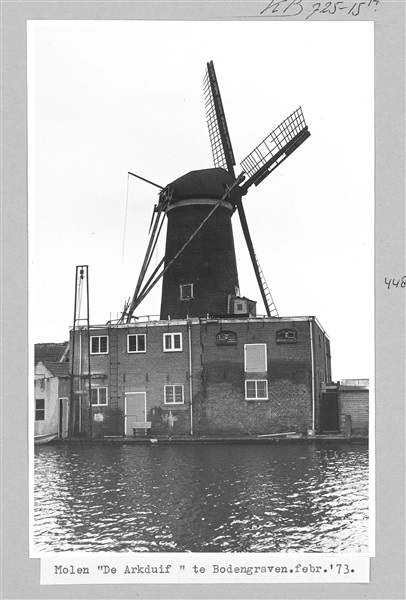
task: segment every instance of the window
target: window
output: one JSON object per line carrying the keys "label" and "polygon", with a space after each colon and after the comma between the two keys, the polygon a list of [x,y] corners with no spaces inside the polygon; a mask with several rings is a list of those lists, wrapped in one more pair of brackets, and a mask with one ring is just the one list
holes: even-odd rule
{"label": "window", "polygon": [[127,337],[127,353],[146,353],[146,334],[128,334]]}
{"label": "window", "polygon": [[294,329],[283,329],[276,332],[276,342],[279,343],[296,343],[297,341],[297,331]]}
{"label": "window", "polygon": [[108,336],[91,336],[91,354],[108,354]]}
{"label": "window", "polygon": [[245,385],[245,396],[246,400],[268,400],[268,380],[246,380]]}
{"label": "window", "polygon": [[182,351],[182,333],[167,333],[163,335],[163,348],[164,352],[175,351]]}
{"label": "window", "polygon": [[216,341],[217,345],[236,345],[237,343],[237,337],[235,332],[229,331],[222,331],[218,333],[216,337]]}
{"label": "window", "polygon": [[38,421],[43,421],[45,418],[45,399],[36,399],[35,402],[35,420]]}
{"label": "window", "polygon": [[91,401],[92,405],[98,405],[100,406],[107,405],[107,387],[96,387],[91,389]]}
{"label": "window", "polygon": [[165,398],[164,400],[165,404],[184,404],[184,389],[183,385],[165,385]]}
{"label": "window", "polygon": [[186,300],[194,298],[193,293],[193,284],[182,284],[184,285],[180,285],[180,299],[182,300]]}
{"label": "window", "polygon": [[266,344],[247,344],[244,346],[245,354],[245,372],[267,372],[267,348]]}

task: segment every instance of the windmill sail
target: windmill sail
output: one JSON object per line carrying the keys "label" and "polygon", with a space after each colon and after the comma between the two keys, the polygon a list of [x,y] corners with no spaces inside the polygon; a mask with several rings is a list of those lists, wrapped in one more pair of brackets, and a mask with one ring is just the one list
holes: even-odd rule
{"label": "windmill sail", "polygon": [[301,108],[299,108],[291,114],[262,141],[240,164],[246,174],[248,179],[241,188],[244,195],[247,191],[251,184],[258,185],[266,177],[310,136]]}
{"label": "windmill sail", "polygon": [[213,63],[212,61],[207,64],[206,74],[204,80],[204,93],[207,121],[212,152],[214,164],[215,168],[224,168],[234,177],[234,169],[235,161],[225,116],[222,102]]}

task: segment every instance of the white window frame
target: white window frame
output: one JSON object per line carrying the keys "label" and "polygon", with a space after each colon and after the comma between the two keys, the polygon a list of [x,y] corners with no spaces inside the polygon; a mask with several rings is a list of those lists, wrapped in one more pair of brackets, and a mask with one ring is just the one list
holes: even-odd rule
{"label": "white window frame", "polygon": [[[267,344],[262,343],[258,343],[256,344],[244,344],[244,368],[245,372],[260,372],[264,373],[267,372]],[[256,368],[258,369],[247,369],[247,348],[254,346],[260,346],[264,348],[265,349],[264,356],[264,364],[261,366],[265,367],[262,369]]]}
{"label": "white window frame", "polygon": [[[109,353],[109,336],[107,335],[99,335],[97,336],[91,336],[90,339],[90,354],[93,355],[105,355]],[[107,342],[107,348],[105,352],[101,352],[100,349],[100,339],[102,338],[106,338]],[[98,338],[99,342],[98,343],[99,351],[95,352],[93,350],[93,340]]]}
{"label": "white window frame", "polygon": [[[182,384],[169,384],[164,386],[164,404],[167,405],[179,405],[184,404],[184,385]],[[175,389],[176,387],[180,387],[182,391],[182,401],[180,402],[172,401],[174,402],[168,402],[167,399],[167,388],[172,388],[173,396],[174,399],[175,397]]]}
{"label": "white window frame", "polygon": [[[180,332],[175,332],[173,333],[164,333],[163,336],[163,351],[166,352],[178,352],[182,351],[183,347],[182,340],[182,333]],[[174,347],[174,342],[175,336],[180,336],[180,345],[179,349]],[[169,337],[171,341],[171,346],[170,348],[166,348],[166,339]]]}
{"label": "white window frame", "polygon": [[[127,337],[127,353],[146,353],[146,334],[128,334]],[[137,350],[130,350],[130,337],[135,337],[136,339],[136,344]],[[137,339],[141,337],[145,338],[144,339],[144,350],[138,350],[139,343]]]}
{"label": "white window frame", "polygon": [[[194,284],[180,284],[180,300],[185,301],[189,300],[194,298]],[[186,287],[190,287],[191,289],[191,295],[187,297],[183,297],[183,288]]]}
{"label": "white window frame", "polygon": [[[108,406],[108,390],[107,386],[95,386],[91,388],[91,396],[95,390],[97,393],[97,403],[94,403],[91,397],[91,406]],[[105,399],[106,401],[102,403],[100,401],[100,390],[103,389],[106,391]]]}
{"label": "white window frame", "polygon": [[[248,402],[253,400],[257,401],[268,400],[268,380],[266,379],[250,379],[245,381],[245,398]],[[260,398],[258,395],[258,385],[256,385],[260,382],[265,382],[266,392],[266,397],[261,396]],[[248,383],[252,383],[253,381],[255,384],[255,397],[248,397]]]}

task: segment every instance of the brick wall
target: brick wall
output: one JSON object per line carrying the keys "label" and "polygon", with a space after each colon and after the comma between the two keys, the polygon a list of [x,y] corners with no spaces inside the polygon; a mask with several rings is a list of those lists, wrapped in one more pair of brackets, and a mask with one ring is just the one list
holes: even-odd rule
{"label": "brick wall", "polygon": [[[289,323],[289,327],[297,331],[297,343],[276,343],[276,333],[283,325],[280,321],[250,320],[241,322],[237,321],[202,323],[201,334],[203,351],[202,360],[202,394],[194,402],[197,434],[235,435],[275,433],[285,431],[306,431],[311,421],[311,365],[308,323]],[[257,373],[246,373],[244,367],[244,344],[266,344],[267,352],[267,372]],[[268,380],[268,400],[246,400],[245,395],[245,379]],[[216,345],[216,335],[222,328],[230,329],[237,334],[237,344],[229,347]]]}
{"label": "brick wall", "polygon": [[352,389],[346,389],[342,386],[340,386],[339,394],[340,398],[341,416],[341,422],[343,432],[345,427],[345,416],[349,415],[351,419],[351,430],[353,434],[367,434],[369,426],[369,390],[364,388]]}
{"label": "brick wall", "polygon": [[[125,435],[126,394],[145,391],[147,407],[145,421],[151,423],[151,435],[190,435],[192,426],[191,412],[190,383],[193,391],[193,435],[229,435],[262,434],[295,431],[305,433],[312,423],[312,391],[310,329],[308,320],[265,319],[223,319],[219,320],[195,319],[190,321],[192,376],[190,380],[189,330],[187,321],[159,321],[91,329],[91,336],[109,335],[109,353],[91,355],[92,387],[107,387],[108,404],[104,406],[93,406],[93,434],[97,436],[110,435]],[[246,373],[244,366],[244,344],[266,344],[267,371],[260,373]],[[246,400],[245,383],[246,379],[267,381],[268,399]],[[167,385],[183,386],[184,403],[180,404],[164,404],[164,390]],[[145,334],[146,352],[127,353],[127,334]],[[163,339],[165,333],[179,333],[182,337],[182,350],[164,352]],[[325,359],[322,347],[315,351],[315,370],[321,380],[325,378]],[[219,345],[218,336],[224,329],[236,333],[236,343]],[[280,340],[280,333],[284,328],[295,334],[295,341]],[[82,351],[86,354],[86,345],[82,339]],[[84,356],[81,364],[87,364]],[[84,415],[84,427],[88,421]]]}

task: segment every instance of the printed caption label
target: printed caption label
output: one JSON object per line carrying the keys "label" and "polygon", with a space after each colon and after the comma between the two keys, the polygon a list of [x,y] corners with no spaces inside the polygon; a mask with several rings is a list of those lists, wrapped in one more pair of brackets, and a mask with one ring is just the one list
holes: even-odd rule
{"label": "printed caption label", "polygon": [[276,555],[250,554],[233,555],[205,554],[165,554],[158,555],[96,556],[65,557],[59,556],[41,559],[41,585],[93,584],[200,583],[369,583],[369,557],[307,554]]}

